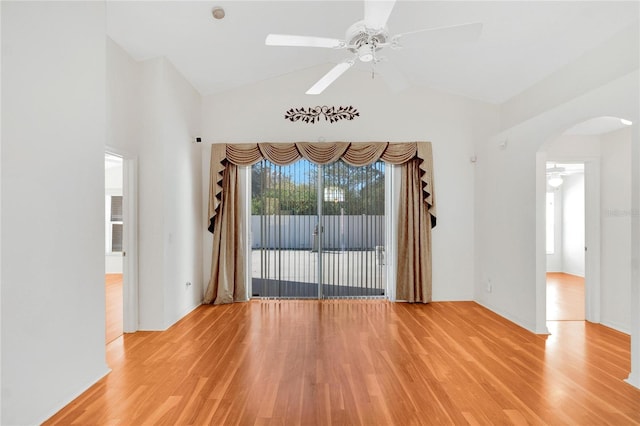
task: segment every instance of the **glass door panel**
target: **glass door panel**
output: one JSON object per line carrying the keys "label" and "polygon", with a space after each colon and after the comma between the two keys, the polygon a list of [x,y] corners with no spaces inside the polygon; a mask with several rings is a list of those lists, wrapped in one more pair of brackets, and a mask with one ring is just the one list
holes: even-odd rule
{"label": "glass door panel", "polygon": [[322,275],[323,295],[328,298],[385,296],[384,239],[385,235],[384,220],[385,195],[384,180],[384,162],[379,162],[366,166],[358,167],[339,161],[322,167],[323,198],[321,220],[324,226],[322,260],[323,271]]}
{"label": "glass door panel", "polygon": [[313,250],[315,241],[314,230],[318,222],[317,211],[317,192],[315,180],[317,173],[317,166],[307,161],[299,161],[289,166],[279,166],[264,160],[252,166],[251,230],[252,250],[252,297],[296,298],[318,298],[317,258]]}
{"label": "glass door panel", "polygon": [[364,167],[354,167],[342,162],[319,166],[303,160],[288,166],[279,166],[264,160],[252,167],[251,229],[252,251],[252,297],[294,298],[379,297],[385,295],[384,240],[384,163],[380,162]]}

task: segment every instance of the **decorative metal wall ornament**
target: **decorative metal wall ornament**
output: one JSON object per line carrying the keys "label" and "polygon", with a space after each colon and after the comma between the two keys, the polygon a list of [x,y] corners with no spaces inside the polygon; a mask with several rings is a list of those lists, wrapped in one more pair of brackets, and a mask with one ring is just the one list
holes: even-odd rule
{"label": "decorative metal wall ornament", "polygon": [[352,106],[343,107],[327,106],[317,106],[306,108],[290,108],[285,114],[285,118],[293,122],[300,121],[307,123],[314,123],[320,121],[320,117],[322,116],[331,123],[337,122],[339,120],[343,119],[352,120],[360,115],[357,109]]}

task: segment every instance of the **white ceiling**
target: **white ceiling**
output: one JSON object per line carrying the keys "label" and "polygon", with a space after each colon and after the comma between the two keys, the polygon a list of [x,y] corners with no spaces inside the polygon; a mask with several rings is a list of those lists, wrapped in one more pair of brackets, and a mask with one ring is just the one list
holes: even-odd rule
{"label": "white ceiling", "polygon": [[[474,22],[483,22],[483,33],[478,41],[456,46],[413,45],[402,50],[384,49],[382,53],[402,71],[412,85],[422,85],[492,103],[502,103],[605,41],[624,28],[638,20],[639,2],[587,1],[503,1],[499,2],[419,1],[398,0],[388,22],[389,32],[393,34],[427,28]],[[363,1],[228,1],[209,1],[107,1],[107,33],[137,61],[165,55],[202,95],[212,94],[325,63],[337,63],[350,55],[344,50],[264,46],[264,39],[268,33],[294,34],[344,38],[346,28],[363,17]],[[227,16],[222,20],[214,20],[210,13],[214,6],[223,6]]]}

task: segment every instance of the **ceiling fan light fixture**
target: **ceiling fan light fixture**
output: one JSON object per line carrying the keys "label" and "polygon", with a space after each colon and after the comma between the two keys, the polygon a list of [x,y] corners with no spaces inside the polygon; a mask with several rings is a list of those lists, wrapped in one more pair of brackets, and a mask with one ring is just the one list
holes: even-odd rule
{"label": "ceiling fan light fixture", "polygon": [[562,185],[563,181],[562,177],[559,175],[553,175],[549,177],[548,182],[549,185],[555,188],[557,188]]}
{"label": "ceiling fan light fixture", "polygon": [[374,58],[374,50],[373,46],[367,43],[368,44],[363,44],[359,47],[358,48],[358,56],[361,62],[371,62]]}

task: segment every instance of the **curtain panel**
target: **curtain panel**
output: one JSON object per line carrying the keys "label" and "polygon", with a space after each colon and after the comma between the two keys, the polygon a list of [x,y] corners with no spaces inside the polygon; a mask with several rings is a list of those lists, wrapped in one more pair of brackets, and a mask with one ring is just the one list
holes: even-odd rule
{"label": "curtain panel", "polygon": [[431,230],[436,224],[436,211],[433,172],[432,148],[430,142],[391,143],[385,142],[359,143],[340,142],[327,143],[299,143],[212,144],[211,153],[208,219],[208,230],[214,234],[211,275],[203,302],[218,304],[247,299],[246,277],[244,277],[242,239],[243,231],[240,217],[237,177],[237,166],[250,166],[264,159],[281,166],[291,164],[301,159],[305,159],[316,164],[327,164],[340,160],[354,166],[363,166],[382,160],[390,164],[401,165],[403,170],[399,211],[399,237],[398,258],[409,256],[411,258],[399,260],[396,284],[396,295],[399,300],[428,303],[431,299]]}

